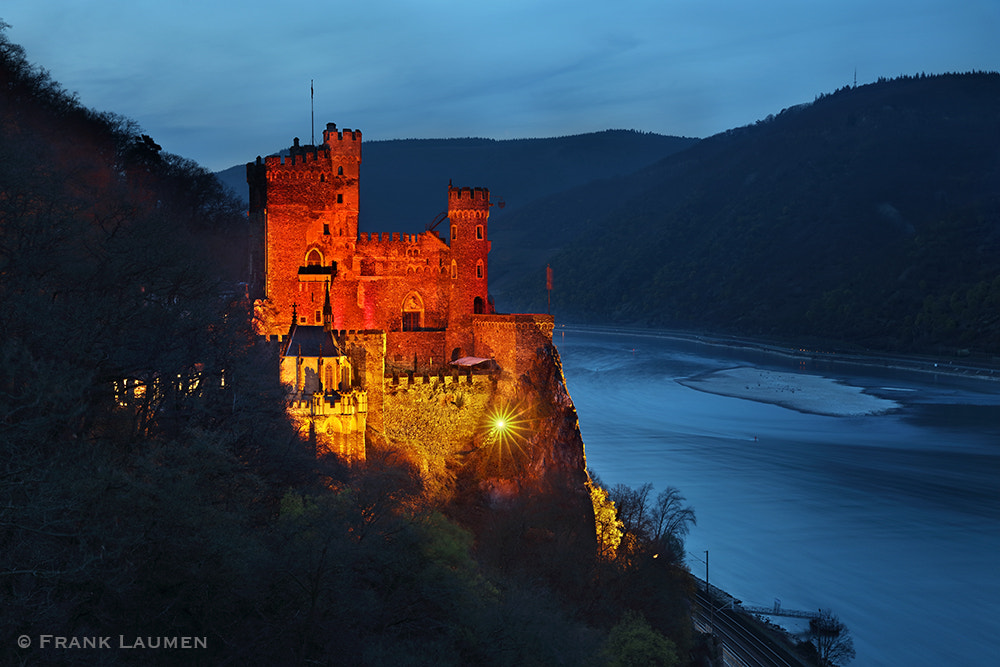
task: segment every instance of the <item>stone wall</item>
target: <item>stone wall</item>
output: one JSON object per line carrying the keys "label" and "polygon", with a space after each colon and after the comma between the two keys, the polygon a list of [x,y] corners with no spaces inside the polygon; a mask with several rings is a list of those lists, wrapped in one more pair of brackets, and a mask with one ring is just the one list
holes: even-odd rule
{"label": "stone wall", "polygon": [[476,434],[484,425],[495,385],[487,375],[460,375],[457,380],[453,375],[440,376],[415,376],[412,381],[406,376],[397,380],[386,378],[384,388],[384,420],[383,433],[389,441],[403,446],[425,474],[439,477],[454,455],[472,448]]}
{"label": "stone wall", "polygon": [[505,372],[516,378],[534,366],[540,350],[552,345],[553,316],[544,314],[509,314],[505,315],[473,315],[471,319],[474,339],[474,356],[495,359]]}

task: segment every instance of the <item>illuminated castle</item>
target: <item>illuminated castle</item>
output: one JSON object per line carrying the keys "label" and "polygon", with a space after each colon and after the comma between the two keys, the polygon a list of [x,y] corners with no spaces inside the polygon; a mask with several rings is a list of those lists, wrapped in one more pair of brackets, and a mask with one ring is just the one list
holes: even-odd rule
{"label": "illuminated castle", "polygon": [[433,228],[418,234],[358,233],[361,131],[337,128],[328,123],[320,146],[300,146],[297,137],[287,157],[270,156],[247,165],[252,233],[251,282],[255,295],[257,332],[281,344],[283,382],[290,387],[300,420],[319,436],[330,435],[325,447],[349,459],[363,458],[365,426],[382,430],[385,383],[403,375],[453,375],[456,361],[466,366],[488,360],[508,373],[516,373],[533,359],[534,342],[551,343],[552,317],[545,315],[496,315],[488,290],[489,218],[491,203],[488,189],[448,186],[448,240]]}

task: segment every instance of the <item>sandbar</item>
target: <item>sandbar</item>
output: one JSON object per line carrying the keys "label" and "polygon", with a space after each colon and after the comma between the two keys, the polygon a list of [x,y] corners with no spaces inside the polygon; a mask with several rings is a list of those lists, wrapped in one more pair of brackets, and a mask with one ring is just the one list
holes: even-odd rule
{"label": "sandbar", "polygon": [[678,379],[679,383],[692,389],[725,396],[767,403],[806,413],[842,417],[873,415],[881,414],[900,408],[900,403],[865,393],[863,388],[844,384],[836,380],[819,376],[795,373],[778,372],[750,367],[735,367],[711,372],[690,378]]}

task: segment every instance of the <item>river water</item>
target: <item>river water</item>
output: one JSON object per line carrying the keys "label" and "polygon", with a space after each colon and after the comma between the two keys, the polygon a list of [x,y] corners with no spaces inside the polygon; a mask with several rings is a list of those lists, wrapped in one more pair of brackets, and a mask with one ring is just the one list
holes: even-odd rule
{"label": "river water", "polygon": [[[653,484],[657,493],[666,486],[678,487],[698,519],[686,541],[689,567],[703,578],[707,550],[710,582],[749,605],[804,610],[830,609],[849,627],[857,655],[851,665],[1000,665],[1000,382],[798,359],[647,334],[610,333],[559,328],[555,334],[569,390],[578,411],[589,466],[607,486]],[[885,414],[855,417],[820,416],[761,402],[707,393],[681,385],[678,380],[713,371],[740,366],[829,377],[899,403],[899,408]],[[774,619],[794,630],[801,621]]]}

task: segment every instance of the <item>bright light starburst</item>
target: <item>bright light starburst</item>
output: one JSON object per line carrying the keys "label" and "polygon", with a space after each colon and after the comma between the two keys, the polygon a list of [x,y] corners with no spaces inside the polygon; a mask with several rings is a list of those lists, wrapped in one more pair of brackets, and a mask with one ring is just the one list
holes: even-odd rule
{"label": "bright light starburst", "polygon": [[511,474],[528,459],[527,440],[530,423],[526,410],[520,405],[509,404],[493,408],[485,420],[482,447],[486,456],[486,462],[500,474]]}

